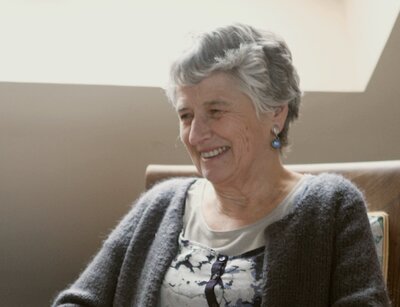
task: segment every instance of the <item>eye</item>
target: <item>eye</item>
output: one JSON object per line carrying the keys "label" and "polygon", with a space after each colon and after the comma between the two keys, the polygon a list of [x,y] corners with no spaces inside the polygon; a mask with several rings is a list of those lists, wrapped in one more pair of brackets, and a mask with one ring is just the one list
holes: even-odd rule
{"label": "eye", "polygon": [[179,114],[179,117],[182,122],[187,122],[191,120],[193,116],[191,113],[187,112],[188,113],[183,113]]}
{"label": "eye", "polygon": [[217,118],[221,116],[223,114],[223,110],[219,109],[211,109],[210,108],[209,113],[211,116],[212,117]]}

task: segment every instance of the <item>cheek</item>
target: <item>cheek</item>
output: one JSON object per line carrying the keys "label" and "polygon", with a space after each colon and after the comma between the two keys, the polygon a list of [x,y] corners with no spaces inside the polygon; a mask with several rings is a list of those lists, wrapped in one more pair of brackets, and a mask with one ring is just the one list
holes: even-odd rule
{"label": "cheek", "polygon": [[233,145],[233,149],[239,157],[246,153],[247,153],[251,150],[251,146],[252,140],[251,130],[248,124],[244,123],[241,121],[233,121],[229,123],[231,124],[224,126],[225,134]]}
{"label": "cheek", "polygon": [[265,138],[265,133],[263,133],[262,127],[255,126],[251,124],[246,124],[239,127],[231,131],[234,131],[236,147],[237,151],[243,154],[247,154],[259,150],[256,148],[264,148],[267,141],[266,136]]}
{"label": "cheek", "polygon": [[241,137],[242,135],[242,141],[243,151],[245,151],[247,153],[251,151],[251,145],[253,141],[252,137],[254,136],[250,133],[251,129],[247,125],[243,128],[242,132]]}

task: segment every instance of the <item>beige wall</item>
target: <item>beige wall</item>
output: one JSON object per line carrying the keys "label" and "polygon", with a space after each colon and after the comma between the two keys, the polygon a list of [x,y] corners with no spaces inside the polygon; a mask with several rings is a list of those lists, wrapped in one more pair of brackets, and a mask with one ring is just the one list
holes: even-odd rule
{"label": "beige wall", "polygon": [[[66,85],[12,84],[2,83],[0,88],[0,303],[5,306],[46,306],[57,291],[73,280],[98,247],[116,221],[128,210],[130,202],[143,190],[143,176],[146,165],[150,163],[189,163],[188,158],[178,141],[176,117],[159,88],[144,88]],[[400,28],[398,24],[388,43],[383,56],[365,93],[306,93],[301,118],[292,131],[293,147],[286,162],[298,163],[400,159],[400,73]]]}
{"label": "beige wall", "polygon": [[400,17],[396,24],[379,62],[365,92],[359,93],[320,93],[314,92],[305,94],[302,109],[302,115],[299,120],[294,126],[291,134],[293,147],[292,152],[288,155],[287,162],[292,163],[303,163],[345,161],[387,160],[400,158]]}
{"label": "beige wall", "polygon": [[175,149],[177,131],[175,115],[165,101],[161,90],[153,88],[143,88],[13,84],[0,84],[0,265],[0,306],[44,306],[56,292],[74,278],[118,218],[128,210],[128,205],[143,189],[143,176],[146,165],[150,163],[173,163],[188,162],[182,150]]}

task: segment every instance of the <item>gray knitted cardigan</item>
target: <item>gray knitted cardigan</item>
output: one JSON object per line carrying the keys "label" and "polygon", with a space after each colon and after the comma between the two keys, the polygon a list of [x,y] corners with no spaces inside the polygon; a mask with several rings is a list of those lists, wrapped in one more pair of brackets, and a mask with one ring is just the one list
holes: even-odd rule
{"label": "gray knitted cardigan", "polygon": [[[390,306],[378,262],[362,195],[349,181],[336,175],[322,174],[309,179],[296,196],[294,210],[284,218],[268,227],[269,244],[265,253],[263,306]],[[156,306],[163,278],[178,249],[178,236],[183,226],[182,221],[186,192],[195,179],[170,179],[156,186],[142,196],[106,240],[101,249],[75,283],[58,295],[52,306]]]}

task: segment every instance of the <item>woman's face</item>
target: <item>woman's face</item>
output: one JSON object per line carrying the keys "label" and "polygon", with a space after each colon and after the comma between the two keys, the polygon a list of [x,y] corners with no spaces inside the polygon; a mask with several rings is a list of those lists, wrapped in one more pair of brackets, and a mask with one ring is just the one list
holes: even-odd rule
{"label": "woman's face", "polygon": [[180,123],[180,136],[194,164],[202,176],[215,184],[222,183],[237,183],[250,179],[261,171],[265,170],[266,161],[273,155],[278,154],[269,146],[273,137],[271,133],[274,117],[273,112],[264,114],[258,118],[254,107],[249,97],[241,92],[234,78],[224,73],[216,73],[205,79],[197,85],[177,88],[177,111]]}

